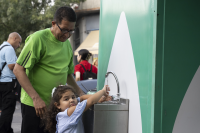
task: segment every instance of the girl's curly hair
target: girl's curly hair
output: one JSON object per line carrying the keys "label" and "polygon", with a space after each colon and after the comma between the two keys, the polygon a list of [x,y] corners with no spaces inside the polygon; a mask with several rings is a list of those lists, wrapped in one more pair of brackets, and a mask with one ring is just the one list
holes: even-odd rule
{"label": "girl's curly hair", "polygon": [[70,90],[71,91],[75,94],[76,94],[74,89],[71,86],[67,85],[61,85],[56,88],[54,94],[53,92],[53,97],[51,99],[49,106],[48,106],[44,116],[43,119],[43,123],[45,127],[45,131],[48,131],[50,133],[55,133],[56,131],[56,123],[57,125],[56,117],[59,112],[61,112],[61,110],[56,107],[55,104],[56,102],[58,106],[59,104],[60,106],[60,99],[61,99],[63,94],[68,91]]}

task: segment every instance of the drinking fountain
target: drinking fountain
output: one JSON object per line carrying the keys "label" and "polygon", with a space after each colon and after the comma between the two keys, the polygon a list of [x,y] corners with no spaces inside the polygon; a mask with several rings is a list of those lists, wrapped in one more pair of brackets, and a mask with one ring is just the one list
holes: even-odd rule
{"label": "drinking fountain", "polygon": [[106,73],[105,77],[108,78],[108,75],[111,74],[114,76],[117,84],[117,97],[114,97],[112,101],[106,101],[102,103],[99,103],[95,104],[85,112],[83,114],[82,118],[84,126],[85,133],[128,133],[128,129],[129,113],[129,100],[124,98],[120,98],[120,91],[119,82],[117,77],[115,73],[111,71]]}

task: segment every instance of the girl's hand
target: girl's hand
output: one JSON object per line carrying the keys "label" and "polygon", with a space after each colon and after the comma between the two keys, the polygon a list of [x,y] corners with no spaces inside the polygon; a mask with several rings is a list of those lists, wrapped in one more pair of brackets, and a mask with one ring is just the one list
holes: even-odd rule
{"label": "girl's hand", "polygon": [[104,96],[108,96],[109,95],[110,87],[109,89],[108,85],[105,85],[103,89],[102,89],[104,92]]}
{"label": "girl's hand", "polygon": [[105,101],[111,101],[112,99],[112,97],[108,95],[106,96],[102,96],[100,100],[99,99],[98,103],[101,103]]}

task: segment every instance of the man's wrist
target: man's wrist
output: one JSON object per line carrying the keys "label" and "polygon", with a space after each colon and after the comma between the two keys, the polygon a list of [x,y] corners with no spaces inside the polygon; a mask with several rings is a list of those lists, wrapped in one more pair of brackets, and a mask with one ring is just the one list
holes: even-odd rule
{"label": "man's wrist", "polygon": [[32,100],[34,101],[38,99],[39,97],[39,95],[33,95],[35,96],[31,96]]}

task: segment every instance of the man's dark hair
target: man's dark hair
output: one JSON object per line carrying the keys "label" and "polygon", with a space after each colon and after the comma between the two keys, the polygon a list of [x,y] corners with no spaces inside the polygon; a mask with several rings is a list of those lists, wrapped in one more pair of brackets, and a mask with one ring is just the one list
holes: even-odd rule
{"label": "man's dark hair", "polygon": [[62,6],[64,7],[61,7],[57,9],[55,14],[54,17],[54,21],[58,23],[58,24],[62,24],[61,23],[62,20],[66,20],[70,22],[76,22],[76,14],[72,8],[66,6]]}

